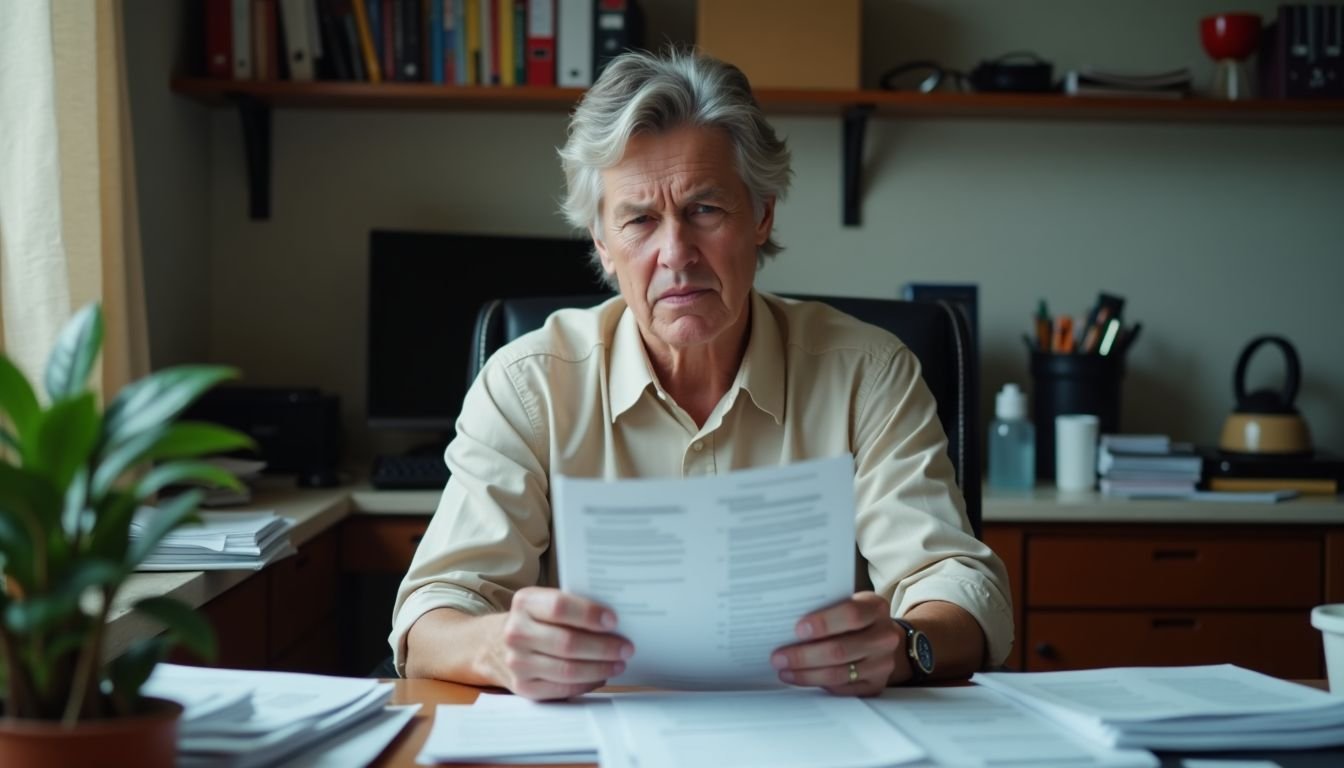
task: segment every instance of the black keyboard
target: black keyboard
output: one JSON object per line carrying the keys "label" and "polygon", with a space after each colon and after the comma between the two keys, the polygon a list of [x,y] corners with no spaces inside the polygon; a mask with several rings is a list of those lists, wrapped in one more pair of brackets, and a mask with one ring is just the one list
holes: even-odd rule
{"label": "black keyboard", "polygon": [[395,490],[410,490],[427,489],[440,490],[445,486],[449,474],[442,454],[425,454],[395,455],[380,455],[375,458],[371,480],[373,488]]}

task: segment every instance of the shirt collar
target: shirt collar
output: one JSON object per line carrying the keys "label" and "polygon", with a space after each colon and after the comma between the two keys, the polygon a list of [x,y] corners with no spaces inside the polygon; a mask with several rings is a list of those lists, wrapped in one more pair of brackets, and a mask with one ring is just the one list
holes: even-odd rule
{"label": "shirt collar", "polygon": [[[777,424],[783,423],[785,388],[785,348],[775,314],[761,294],[753,290],[751,297],[751,328],[744,359],[732,388],[745,390],[757,407],[771,415]],[[628,305],[623,312],[613,336],[610,364],[610,396],[612,421],[631,408],[650,386],[658,388],[637,323]],[[729,397],[735,396],[735,391],[729,391]]]}

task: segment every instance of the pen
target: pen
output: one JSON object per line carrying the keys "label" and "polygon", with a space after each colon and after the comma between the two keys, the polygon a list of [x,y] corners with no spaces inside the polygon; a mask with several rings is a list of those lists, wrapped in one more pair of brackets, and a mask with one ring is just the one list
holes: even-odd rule
{"label": "pen", "polygon": [[1136,338],[1139,334],[1143,326],[1141,322],[1136,322],[1134,325],[1125,331],[1121,344],[1116,353],[1118,355],[1126,354]]}
{"label": "pen", "polygon": [[1037,341],[1037,348],[1048,353],[1051,349],[1051,321],[1045,299],[1039,301],[1035,322]]}
{"label": "pen", "polygon": [[1068,315],[1060,315],[1056,320],[1052,352],[1059,354],[1069,354],[1073,352],[1075,344],[1072,317]]}

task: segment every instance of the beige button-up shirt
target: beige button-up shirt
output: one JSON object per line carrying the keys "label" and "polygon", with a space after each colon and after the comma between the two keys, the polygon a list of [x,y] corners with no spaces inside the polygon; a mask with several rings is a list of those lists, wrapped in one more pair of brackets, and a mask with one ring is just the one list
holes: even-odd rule
{"label": "beige button-up shirt", "polygon": [[750,337],[737,378],[701,428],[664,391],[654,375],[634,317],[618,296],[594,308],[557,311],[541,328],[505,346],[490,359],[466,395],[456,434],[445,454],[451,477],[396,598],[390,641],[399,673],[404,674],[407,634],[416,620],[431,609],[450,607],[471,615],[507,610],[515,591],[530,585],[558,585],[555,558],[550,556],[550,478],[555,474],[591,478],[686,477],[849,454],[855,459],[856,526],[861,578],[890,600],[894,617],[927,600],[948,601],[968,611],[985,631],[988,663],[1001,664],[1014,640],[1008,583],[1003,563],[971,532],[932,396],[921,378],[917,357],[891,334],[818,303],[799,303],[755,292],[752,297]]}

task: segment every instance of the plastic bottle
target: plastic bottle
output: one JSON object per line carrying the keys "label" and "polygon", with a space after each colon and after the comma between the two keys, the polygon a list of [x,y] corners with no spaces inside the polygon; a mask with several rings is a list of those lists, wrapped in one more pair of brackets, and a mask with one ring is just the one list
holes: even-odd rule
{"label": "plastic bottle", "polygon": [[995,419],[989,425],[989,484],[992,489],[1029,490],[1035,486],[1035,440],[1033,424],[1026,419],[1026,398],[1022,390],[1015,383],[1006,383],[996,397]]}

